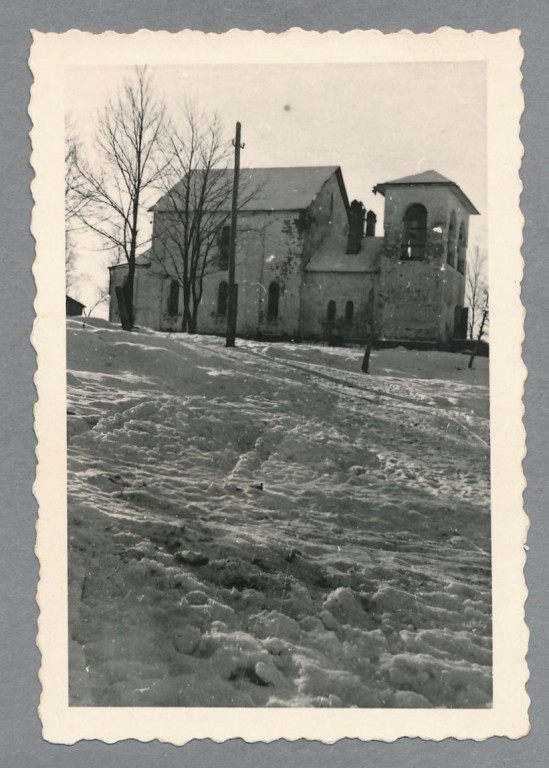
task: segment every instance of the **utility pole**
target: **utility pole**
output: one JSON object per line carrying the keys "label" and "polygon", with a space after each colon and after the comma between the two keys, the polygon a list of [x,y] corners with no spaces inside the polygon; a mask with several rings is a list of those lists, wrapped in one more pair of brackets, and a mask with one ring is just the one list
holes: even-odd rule
{"label": "utility pole", "polygon": [[239,176],[240,168],[240,149],[244,149],[244,144],[241,144],[241,124],[237,121],[235,138],[232,143],[235,148],[234,169],[230,237],[229,267],[228,276],[227,332],[226,337],[226,347],[235,347],[237,312],[237,297],[235,283],[235,260],[236,240],[238,197]]}

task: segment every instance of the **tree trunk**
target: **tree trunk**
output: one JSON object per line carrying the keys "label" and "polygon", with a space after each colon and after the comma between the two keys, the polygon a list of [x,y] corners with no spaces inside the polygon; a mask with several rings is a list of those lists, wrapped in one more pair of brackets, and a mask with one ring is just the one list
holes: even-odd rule
{"label": "tree trunk", "polygon": [[486,308],[483,313],[477,339],[476,340],[469,360],[468,367],[470,369],[472,369],[474,360],[479,347],[480,343],[484,330],[485,323],[488,315],[488,311]]}
{"label": "tree trunk", "polygon": [[190,334],[194,332],[192,329],[192,315],[188,305],[185,305],[183,311],[183,323],[182,328],[183,332],[186,332]]}
{"label": "tree trunk", "polygon": [[474,339],[475,313],[474,308],[475,307],[471,306],[470,318],[469,323],[469,339],[472,340]]}
{"label": "tree trunk", "polygon": [[197,321],[198,309],[198,302],[195,300],[193,303],[193,305],[190,324],[190,328],[189,333],[196,334],[198,325]]}
{"label": "tree trunk", "polygon": [[123,285],[125,305],[126,312],[129,325],[129,327],[124,330],[132,330],[134,323],[134,292],[135,270],[135,263],[129,263],[128,273]]}
{"label": "tree trunk", "polygon": [[125,292],[123,286],[118,285],[115,289],[115,293],[117,301],[118,309],[119,314],[123,330],[131,331],[132,327],[129,321],[126,303]]}

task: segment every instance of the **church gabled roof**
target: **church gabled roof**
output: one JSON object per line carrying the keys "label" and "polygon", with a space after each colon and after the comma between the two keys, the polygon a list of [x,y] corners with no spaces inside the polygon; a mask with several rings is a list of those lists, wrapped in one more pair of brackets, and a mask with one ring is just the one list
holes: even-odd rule
{"label": "church gabled roof", "polygon": [[[239,192],[241,201],[239,210],[247,211],[304,210],[311,204],[329,178],[335,173],[345,205],[348,209],[349,203],[340,167],[336,166],[305,166],[303,167],[246,168],[240,170]],[[173,209],[173,196],[184,189],[183,182],[179,182],[172,190],[164,195],[150,210],[154,212],[168,211]],[[211,172],[219,176],[219,184],[233,185],[233,168],[227,169],[216,169]],[[231,198],[230,193],[220,207],[216,206],[217,211],[230,210]]]}
{"label": "church gabled roof", "polygon": [[418,185],[441,186],[449,187],[463,204],[470,214],[479,214],[479,212],[470,200],[456,183],[434,170],[427,171],[378,184],[373,189],[374,194],[378,192],[384,196],[387,188],[393,186],[414,186]]}

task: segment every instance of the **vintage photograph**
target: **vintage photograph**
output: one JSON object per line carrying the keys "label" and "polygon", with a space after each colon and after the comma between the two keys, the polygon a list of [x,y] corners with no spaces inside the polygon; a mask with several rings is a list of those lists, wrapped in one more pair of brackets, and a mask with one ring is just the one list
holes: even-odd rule
{"label": "vintage photograph", "polygon": [[491,249],[487,65],[481,58],[366,61],[184,61],[178,64],[123,57],[65,64],[63,90],[64,210],[65,375],[66,449],[66,539],[56,543],[66,554],[67,709],[170,708],[490,711],[493,707],[493,528],[492,481],[491,344],[498,315],[492,315],[492,279],[502,260]]}
{"label": "vintage photograph", "polygon": [[76,705],[123,706],[479,707],[491,704],[491,648],[488,343],[489,293],[485,231],[486,163],[485,68],[481,63],[409,65],[220,67],[152,69],[79,68],[68,73],[66,89],[67,287],[67,373],[70,701]]}

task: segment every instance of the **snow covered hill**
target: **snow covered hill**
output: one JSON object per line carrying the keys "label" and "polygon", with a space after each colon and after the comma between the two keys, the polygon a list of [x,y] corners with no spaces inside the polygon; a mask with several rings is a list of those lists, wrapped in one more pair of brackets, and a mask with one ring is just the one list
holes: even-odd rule
{"label": "snow covered hill", "polygon": [[107,706],[251,706],[484,707],[491,703],[491,638],[488,369],[484,358],[469,372],[466,357],[447,353],[385,350],[372,353],[369,376],[360,372],[362,349],[238,341],[237,349],[225,349],[222,339],[142,332],[128,334],[103,320],[68,320],[68,415],[70,686],[71,704]]}

